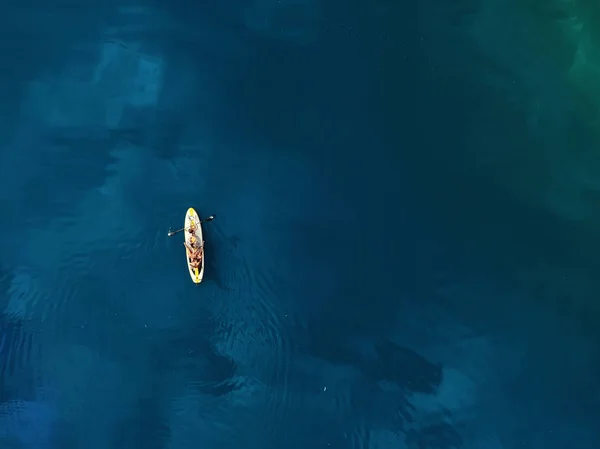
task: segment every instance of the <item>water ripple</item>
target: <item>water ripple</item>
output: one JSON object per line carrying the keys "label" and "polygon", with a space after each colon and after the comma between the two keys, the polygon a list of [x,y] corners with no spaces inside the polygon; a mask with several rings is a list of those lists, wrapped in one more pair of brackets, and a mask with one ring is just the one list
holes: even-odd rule
{"label": "water ripple", "polygon": [[[220,323],[219,338],[224,347],[223,351],[232,355],[238,364],[240,374],[256,380],[269,392],[262,400],[266,402],[264,422],[268,428],[264,431],[272,435],[277,432],[278,423],[286,414],[286,410],[292,402],[291,389],[288,387],[292,363],[293,349],[285,320],[287,316],[282,308],[280,300],[283,280],[274,276],[275,271],[265,264],[269,262],[261,251],[252,251],[235,239],[230,239],[226,249],[217,255],[219,266],[227,267],[226,273],[220,279],[224,286],[224,292],[215,307],[217,319]],[[235,285],[235,289],[228,287]]]}
{"label": "water ripple", "polygon": [[5,394],[15,395],[26,394],[31,388],[31,383],[35,381],[30,373],[30,370],[38,358],[40,349],[35,334],[23,328],[22,323],[7,321],[3,315],[0,319],[0,383],[2,387],[0,398],[4,399]]}
{"label": "water ripple", "polygon": [[[272,354],[270,359],[266,358],[262,359],[262,369],[268,373],[265,381],[278,387],[269,393],[267,400],[267,410],[271,413],[268,422],[273,423],[282,418],[292,400],[289,384],[293,352],[290,338],[285,332],[282,313],[277,308],[274,299],[278,297],[275,292],[277,288],[272,274],[263,270],[252,272],[252,283],[255,287],[252,297],[256,302],[257,306],[253,307],[254,316],[262,326],[261,339],[260,343]],[[277,425],[273,425],[272,432],[277,431]]]}

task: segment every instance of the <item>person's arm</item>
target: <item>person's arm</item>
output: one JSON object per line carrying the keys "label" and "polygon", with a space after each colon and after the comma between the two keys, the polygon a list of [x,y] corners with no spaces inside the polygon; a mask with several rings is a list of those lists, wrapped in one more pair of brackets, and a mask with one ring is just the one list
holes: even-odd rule
{"label": "person's arm", "polygon": [[193,253],[193,249],[188,243],[184,241],[183,243],[186,248],[191,252]]}

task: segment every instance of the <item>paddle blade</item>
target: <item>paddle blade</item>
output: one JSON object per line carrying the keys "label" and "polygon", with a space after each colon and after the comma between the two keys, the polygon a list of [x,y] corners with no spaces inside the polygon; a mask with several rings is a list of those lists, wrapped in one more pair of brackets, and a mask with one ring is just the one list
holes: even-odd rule
{"label": "paddle blade", "polygon": [[202,222],[206,222],[211,221],[215,218],[215,215],[212,215],[202,220]]}

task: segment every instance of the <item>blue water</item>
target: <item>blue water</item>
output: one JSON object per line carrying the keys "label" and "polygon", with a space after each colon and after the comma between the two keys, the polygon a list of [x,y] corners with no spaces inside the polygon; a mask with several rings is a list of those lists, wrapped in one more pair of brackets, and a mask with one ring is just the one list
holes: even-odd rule
{"label": "blue water", "polygon": [[[587,220],[594,212],[560,214],[551,195],[574,205],[568,191],[548,188],[545,157],[556,154],[561,169],[572,177],[571,148],[593,147],[596,137],[567,91],[560,67],[538,57],[537,36],[507,5],[514,35],[476,24],[483,6],[472,2],[452,8],[431,0],[416,8],[385,1],[360,5],[316,0],[188,3],[150,1],[135,3],[47,3],[6,8],[1,17],[0,142],[0,449],[234,449],[551,449],[600,447],[600,414],[597,255],[600,239]],[[194,286],[186,270],[181,234],[167,238],[168,227],[180,227],[188,207],[217,218],[204,226],[207,264],[204,282]],[[534,111],[542,100],[553,122]],[[535,94],[521,95],[524,86],[536,85]]]}

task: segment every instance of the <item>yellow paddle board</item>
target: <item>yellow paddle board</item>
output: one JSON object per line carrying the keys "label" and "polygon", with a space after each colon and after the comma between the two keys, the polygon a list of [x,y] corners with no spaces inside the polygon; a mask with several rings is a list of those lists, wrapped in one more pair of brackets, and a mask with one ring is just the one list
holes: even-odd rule
{"label": "yellow paddle board", "polygon": [[[203,241],[202,228],[199,216],[195,210],[190,207],[186,213],[184,225],[185,229],[185,242],[191,246],[194,239],[195,241],[194,247],[198,247],[204,243]],[[191,278],[194,283],[198,284],[202,281],[204,272],[204,265],[205,256],[204,249],[203,247],[202,259],[199,268],[193,268],[191,264],[190,253],[186,247],[186,261]],[[195,231],[190,233],[190,227],[194,224],[195,226]]]}

